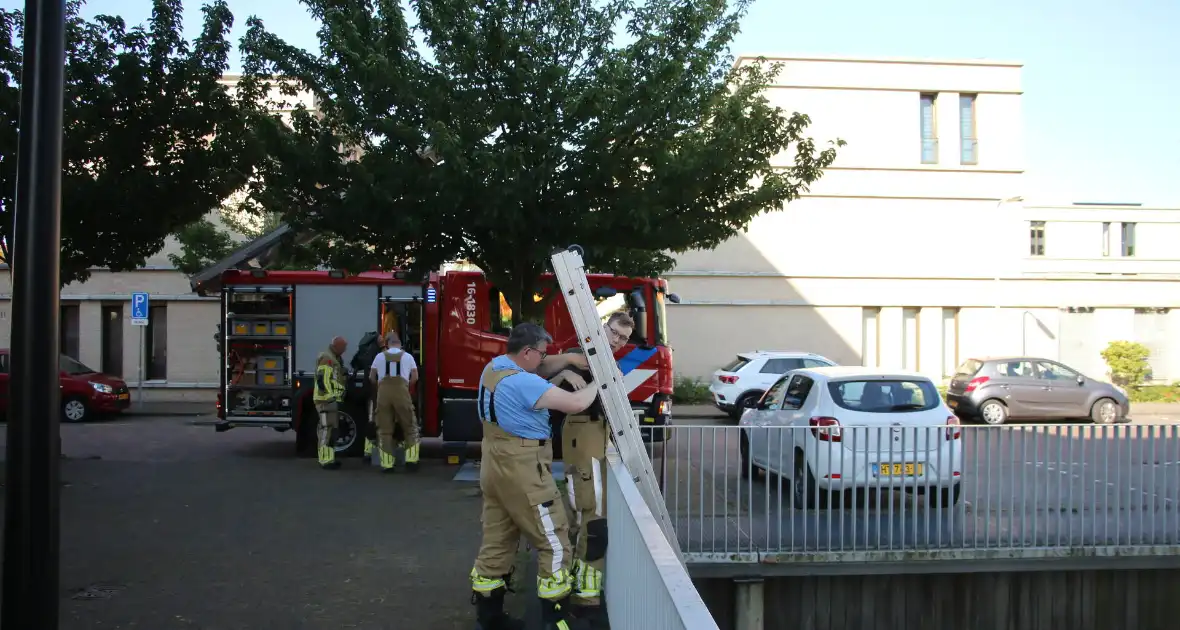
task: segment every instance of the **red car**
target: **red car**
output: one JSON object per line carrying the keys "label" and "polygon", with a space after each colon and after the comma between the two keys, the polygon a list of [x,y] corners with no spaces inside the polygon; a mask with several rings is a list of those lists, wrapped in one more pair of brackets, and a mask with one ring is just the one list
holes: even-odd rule
{"label": "red car", "polygon": [[[126,382],[119,378],[98,372],[63,354],[60,358],[60,377],[62,408],[62,421],[67,422],[83,422],[97,415],[116,413],[127,409],[130,404],[130,394]],[[9,403],[10,358],[8,349],[0,349],[0,413],[7,414]]]}

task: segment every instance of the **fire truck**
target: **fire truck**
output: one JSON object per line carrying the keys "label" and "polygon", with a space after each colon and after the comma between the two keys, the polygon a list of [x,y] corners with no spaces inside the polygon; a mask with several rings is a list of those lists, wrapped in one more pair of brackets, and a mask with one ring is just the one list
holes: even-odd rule
{"label": "fire truck", "polygon": [[[494,357],[504,353],[513,315],[503,294],[479,271],[430,272],[422,281],[412,281],[404,271],[373,271],[352,275],[339,271],[281,271],[258,268],[229,268],[224,262],[193,279],[194,288],[203,295],[221,294],[221,325],[217,335],[221,359],[216,431],[245,427],[262,427],[294,432],[298,453],[314,453],[316,420],[312,394],[316,358],[336,335],[350,343],[343,358],[349,376],[336,449],[343,455],[360,454],[368,426],[371,385],[366,377],[373,340],[394,329],[419,365],[415,407],[423,437],[441,437],[452,453],[465,451],[466,443],[480,440],[483,432],[475,409],[478,383],[484,366]],[[637,322],[632,339],[616,356],[634,409],[642,411],[642,427],[662,427],[669,420],[673,382],[672,355],[667,343],[665,301],[679,302],[663,279],[619,277],[594,274],[588,275],[601,317],[625,308]],[[544,327],[554,336],[553,353],[577,346],[576,334],[559,289],[544,307]],[[646,441],[661,442],[663,431],[644,431]]]}

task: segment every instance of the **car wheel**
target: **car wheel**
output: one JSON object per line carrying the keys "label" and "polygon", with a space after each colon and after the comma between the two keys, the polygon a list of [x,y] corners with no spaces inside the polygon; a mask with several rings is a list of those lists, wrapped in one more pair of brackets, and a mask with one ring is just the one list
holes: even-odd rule
{"label": "car wheel", "polygon": [[754,406],[764,393],[757,391],[751,391],[743,394],[737,399],[734,409],[729,413],[730,417],[735,420],[739,420],[744,413],[745,410]]}
{"label": "car wheel", "polygon": [[752,476],[756,478],[760,476],[759,473],[761,469],[754,465],[750,456],[749,449],[750,451],[749,439],[747,434],[744,430],[740,435],[739,449],[740,457],[740,474],[743,479],[748,479]]}
{"label": "car wheel", "polygon": [[957,505],[961,497],[961,484],[957,483],[948,488],[930,488],[927,492],[928,504],[933,508],[949,508]]}
{"label": "car wheel", "polygon": [[807,465],[803,453],[796,450],[794,458],[794,466],[791,484],[791,495],[795,507],[813,509],[818,507],[823,508],[827,507],[840,493],[829,490],[818,488],[813,474]]}
{"label": "car wheel", "polygon": [[980,417],[983,422],[988,425],[997,426],[1004,424],[1008,418],[1008,411],[1005,405],[998,400],[992,399],[983,403],[980,407]]}
{"label": "car wheel", "polygon": [[1109,425],[1115,423],[1118,417],[1118,411],[1117,404],[1112,400],[1108,398],[1104,398],[1095,402],[1091,409],[1090,416],[1092,420],[1095,424]]}
{"label": "car wheel", "polygon": [[80,397],[69,397],[62,401],[62,417],[64,422],[75,423],[83,422],[89,419],[91,414],[84,399]]}

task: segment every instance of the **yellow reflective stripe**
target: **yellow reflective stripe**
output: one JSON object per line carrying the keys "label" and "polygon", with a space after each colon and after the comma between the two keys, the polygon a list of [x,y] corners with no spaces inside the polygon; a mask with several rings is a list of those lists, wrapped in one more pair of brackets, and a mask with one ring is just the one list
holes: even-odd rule
{"label": "yellow reflective stripe", "polygon": [[389,469],[395,467],[395,458],[393,454],[389,453],[382,449],[380,449],[380,464],[382,468]]}
{"label": "yellow reflective stripe", "polygon": [[603,576],[602,572],[587,564],[579,560],[575,571],[576,579],[575,578],[576,590],[574,594],[585,597],[597,597],[601,595],[602,583]]}
{"label": "yellow reflective stripe", "polygon": [[506,582],[501,578],[489,578],[481,576],[473,568],[470,575],[473,590],[480,593],[489,593],[501,587],[506,587]]}
{"label": "yellow reflective stripe", "polygon": [[546,578],[538,577],[538,596],[544,599],[560,599],[569,594],[572,589],[572,576],[565,570],[563,569]]}
{"label": "yellow reflective stripe", "polygon": [[405,459],[406,463],[416,463],[419,461],[420,453],[420,444],[416,444],[405,449]]}

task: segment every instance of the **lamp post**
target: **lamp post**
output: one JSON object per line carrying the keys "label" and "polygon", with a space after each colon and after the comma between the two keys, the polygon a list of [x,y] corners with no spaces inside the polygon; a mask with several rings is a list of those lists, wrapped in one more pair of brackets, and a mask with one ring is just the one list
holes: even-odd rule
{"label": "lamp post", "polygon": [[1027,316],[1032,316],[1036,322],[1035,316],[1030,311],[1026,310],[1022,314],[1022,356],[1027,356],[1026,344],[1027,338],[1026,330]]}
{"label": "lamp post", "polygon": [[10,385],[10,409],[7,440],[3,583],[3,602],[0,624],[5,629],[57,630],[58,624],[60,521],[59,352],[60,225],[65,38],[65,0],[26,0],[17,173],[10,267],[13,280]]}

